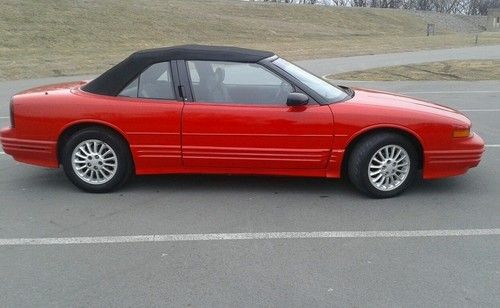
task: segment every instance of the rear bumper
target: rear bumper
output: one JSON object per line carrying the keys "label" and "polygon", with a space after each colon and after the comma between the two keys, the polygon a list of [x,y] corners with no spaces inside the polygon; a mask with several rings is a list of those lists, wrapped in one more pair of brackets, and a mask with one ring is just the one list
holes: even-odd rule
{"label": "rear bumper", "polygon": [[433,179],[454,176],[466,173],[470,168],[475,167],[479,164],[484,150],[484,141],[480,136],[474,133],[472,137],[462,140],[456,139],[452,149],[448,150],[424,151],[424,162],[423,179]]}
{"label": "rear bumper", "polygon": [[57,168],[59,164],[57,157],[57,142],[53,141],[45,141],[19,138],[16,134],[15,130],[9,127],[0,130],[0,142],[5,153],[12,156],[17,161],[34,165],[52,168]]}

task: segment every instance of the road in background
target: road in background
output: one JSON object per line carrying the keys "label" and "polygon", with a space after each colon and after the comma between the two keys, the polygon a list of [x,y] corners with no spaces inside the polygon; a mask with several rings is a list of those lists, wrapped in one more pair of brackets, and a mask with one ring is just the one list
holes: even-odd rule
{"label": "road in background", "polygon": [[302,66],[321,76],[332,74],[337,74],[350,71],[364,70],[381,67],[431,62],[454,60],[475,59],[500,59],[500,45],[492,45],[488,46],[481,46],[460,48],[416,51],[412,52],[396,53],[347,57],[340,58],[307,60],[297,62]]}
{"label": "road in background", "polygon": [[[480,59],[500,59],[500,45],[492,45],[488,46],[482,46],[458,48],[431,50],[426,50],[410,52],[358,56],[297,61],[295,62],[301,66],[320,76],[358,70],[362,70],[389,66],[451,60]],[[92,75],[74,76],[51,77],[26,80],[4,81],[0,81],[0,101],[7,101],[13,95],[19,91],[40,85],[69,81],[80,80],[86,80],[94,78],[93,74]]]}

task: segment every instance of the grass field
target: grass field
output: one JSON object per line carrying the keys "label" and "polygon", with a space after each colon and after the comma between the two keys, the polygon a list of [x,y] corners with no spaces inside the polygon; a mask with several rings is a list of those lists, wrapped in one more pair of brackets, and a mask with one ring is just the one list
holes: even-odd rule
{"label": "grass field", "polygon": [[[47,0],[43,1],[25,0],[2,0],[0,15],[0,79],[16,79],[38,77],[95,73],[103,71],[119,61],[135,50],[184,43],[217,44],[231,45],[272,50],[291,59],[318,58],[474,45],[474,34],[455,33],[450,29],[438,29],[435,36],[425,37],[426,22],[412,13],[399,10],[360,8],[340,8],[215,0],[211,1],[157,0]],[[500,44],[500,34],[482,33],[478,44]]]}
{"label": "grass field", "polygon": [[386,81],[423,80],[462,80],[466,81],[489,80],[500,80],[500,60],[450,60],[452,61],[432,62],[419,64],[395,66],[373,69],[362,71],[356,71],[327,76],[328,79],[343,80],[363,80]]}

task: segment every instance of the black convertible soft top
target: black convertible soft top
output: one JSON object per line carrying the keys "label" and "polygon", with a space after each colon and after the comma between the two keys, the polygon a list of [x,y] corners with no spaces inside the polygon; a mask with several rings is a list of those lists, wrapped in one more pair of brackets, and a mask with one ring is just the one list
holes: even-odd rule
{"label": "black convertible soft top", "polygon": [[205,60],[218,61],[241,62],[254,63],[274,55],[275,54],[271,52],[233,47],[223,46],[189,45],[176,46],[144,50],[136,52],[81,88],[85,91],[96,94],[114,96],[118,95],[121,90],[141,72],[152,64],[160,62],[164,62],[172,60]]}

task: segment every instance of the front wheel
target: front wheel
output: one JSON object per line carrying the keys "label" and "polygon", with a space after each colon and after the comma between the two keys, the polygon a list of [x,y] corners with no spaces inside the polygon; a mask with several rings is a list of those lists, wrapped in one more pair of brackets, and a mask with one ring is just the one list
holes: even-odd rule
{"label": "front wheel", "polygon": [[129,149],[124,141],[118,136],[109,130],[98,128],[88,128],[77,132],[70,137],[63,149],[61,157],[63,167],[66,174],[70,181],[80,189],[91,192],[107,192],[117,188],[125,183],[131,174],[132,170],[132,166]]}
{"label": "front wheel", "polygon": [[417,176],[418,162],[418,155],[414,146],[408,139],[401,135],[394,133],[380,133],[374,135],[368,136],[355,146],[349,159],[348,170],[349,177],[354,186],[369,196],[377,198],[386,198],[395,196],[407,189]]}

